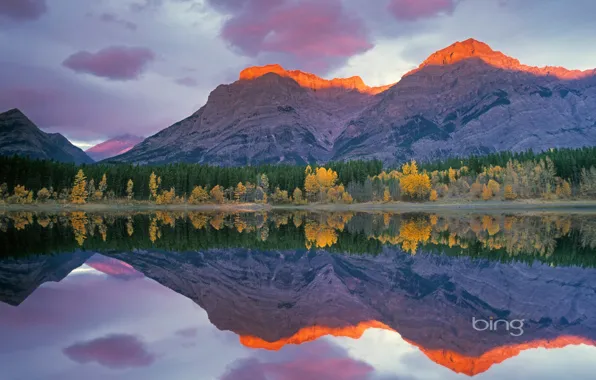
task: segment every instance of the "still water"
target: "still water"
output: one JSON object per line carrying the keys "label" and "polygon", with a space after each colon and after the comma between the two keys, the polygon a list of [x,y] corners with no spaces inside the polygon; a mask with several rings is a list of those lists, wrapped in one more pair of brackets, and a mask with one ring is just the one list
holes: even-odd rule
{"label": "still water", "polygon": [[0,378],[32,380],[73,379],[194,379],[252,380],[367,379],[388,380],[479,379],[594,379],[596,368],[596,215],[388,214],[282,212],[266,213],[88,213],[36,214],[23,212],[0,214]]}

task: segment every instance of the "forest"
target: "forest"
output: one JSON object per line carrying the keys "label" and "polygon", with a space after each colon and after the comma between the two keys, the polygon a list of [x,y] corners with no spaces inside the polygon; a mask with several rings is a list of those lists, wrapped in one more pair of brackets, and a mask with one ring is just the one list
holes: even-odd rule
{"label": "forest", "polygon": [[78,166],[50,161],[32,160],[21,157],[0,157],[0,203],[24,204],[52,202],[81,204],[92,202],[110,202],[118,200],[161,204],[242,203],[262,203],[285,204],[379,202],[413,201],[420,202],[429,201],[545,199],[596,199],[596,148],[575,149],[553,149],[545,152],[497,153],[489,155],[447,159],[442,161],[421,163],[412,161],[395,168],[384,168],[381,161],[353,161],[332,163],[322,166],[269,165],[240,167],[224,167],[185,163],[157,166],[145,166],[118,164],[95,164]]}

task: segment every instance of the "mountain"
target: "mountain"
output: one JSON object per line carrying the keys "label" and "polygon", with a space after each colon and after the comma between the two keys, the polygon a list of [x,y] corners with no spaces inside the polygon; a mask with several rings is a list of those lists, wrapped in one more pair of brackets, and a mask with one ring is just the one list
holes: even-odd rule
{"label": "mountain", "polygon": [[[556,348],[581,344],[596,345],[596,311],[591,301],[596,285],[594,270],[575,267],[551,267],[547,265],[507,264],[493,261],[419,253],[413,257],[398,249],[385,247],[379,256],[355,256],[334,254],[319,249],[315,255],[298,251],[261,251],[249,249],[213,249],[199,252],[163,253],[152,251],[138,251],[133,254],[112,252],[112,257],[127,263],[150,278],[194,301],[206,311],[212,324],[222,331],[231,331],[238,335],[240,342],[247,347],[276,350],[288,344],[301,344],[328,335],[358,338],[367,328],[379,328],[398,332],[406,340],[417,347],[432,360],[456,372],[473,376],[528,349],[537,348]],[[486,318],[524,319],[523,334],[515,337],[504,330],[487,333],[472,329],[472,317]]]}
{"label": "mountain", "polygon": [[[37,287],[45,281],[57,281],[84,262],[110,275],[126,279],[140,276],[135,270],[195,302],[208,313],[209,320],[218,330],[234,332],[243,346],[258,349],[277,350],[289,344],[302,344],[327,335],[358,338],[369,328],[395,331],[435,362],[456,372],[474,376],[526,350],[536,348],[558,348],[578,344],[596,345],[596,305],[592,301],[596,286],[595,270],[578,267],[553,267],[541,264],[506,263],[465,257],[443,256],[421,252],[414,256],[386,246],[378,256],[341,255],[317,249],[316,254],[305,251],[262,251],[251,249],[213,249],[197,252],[165,252],[138,250],[133,253],[110,251],[109,256],[79,252],[74,254],[0,260],[0,301],[18,305]],[[524,319],[523,334],[515,337],[504,331],[476,331],[471,325],[472,318],[491,318]]]}
{"label": "mountain", "polygon": [[96,145],[84,152],[95,161],[100,161],[111,157],[125,153],[144,140],[144,138],[134,135],[127,134],[115,137]]}
{"label": "mountain", "polygon": [[62,162],[73,162],[78,164],[85,163],[91,163],[94,161],[80,149],[69,142],[65,137],[58,133],[46,133],[42,131],[18,109],[13,109],[0,114],[0,155],[17,155],[28,156],[35,159],[49,159]]}
{"label": "mountain", "polygon": [[525,65],[479,41],[468,39],[436,52],[395,84],[381,87],[369,87],[358,77],[328,80],[300,71],[288,71],[278,65],[249,68],[241,72],[238,81],[228,85],[220,85],[211,93],[206,104],[194,114],[150,137],[123,155],[115,157],[111,161],[140,163],[195,162],[225,165],[240,165],[264,163],[322,163],[332,160],[365,159],[378,158],[389,164],[413,158],[423,160],[459,155],[478,154],[507,150],[518,151],[529,149],[542,150],[554,147],[578,147],[596,144],[596,70],[580,71],[554,67],[537,68]]}

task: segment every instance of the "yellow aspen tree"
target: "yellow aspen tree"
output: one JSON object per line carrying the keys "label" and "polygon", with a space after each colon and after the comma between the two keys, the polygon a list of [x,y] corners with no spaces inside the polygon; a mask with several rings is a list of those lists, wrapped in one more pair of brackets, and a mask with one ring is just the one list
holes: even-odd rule
{"label": "yellow aspen tree", "polygon": [[156,175],[153,171],[150,176],[149,183],[150,199],[157,198],[158,194],[157,194],[159,187],[157,177]]}
{"label": "yellow aspen tree", "polygon": [[513,191],[513,189],[512,185],[506,185],[504,189],[504,199],[507,200],[514,200],[517,198],[517,194]]}
{"label": "yellow aspen tree", "polygon": [[217,185],[211,189],[210,194],[210,195],[215,202],[218,203],[224,203],[224,193],[220,186],[218,185]]}
{"label": "yellow aspen tree", "polygon": [[88,196],[87,191],[87,184],[86,177],[82,169],[80,169],[75,177],[74,183],[71,195],[71,203],[78,204],[85,204],[87,196]]}
{"label": "yellow aspen tree", "polygon": [[295,204],[299,204],[303,203],[303,196],[302,192],[299,188],[295,188],[295,189],[293,192],[293,201]]}
{"label": "yellow aspen tree", "polygon": [[390,192],[388,187],[385,187],[383,195],[383,200],[384,202],[388,202],[392,199],[391,198]]}
{"label": "yellow aspen tree", "polygon": [[435,202],[433,201],[437,201],[438,197],[437,191],[433,189],[430,194],[429,200]]}
{"label": "yellow aspen tree", "polygon": [[127,199],[131,201],[134,195],[134,184],[132,180],[133,179],[129,179],[127,183],[126,193],[127,195]]}
{"label": "yellow aspen tree", "polygon": [[482,195],[482,199],[486,201],[492,198],[493,196],[493,194],[489,187],[487,185],[483,185]]}
{"label": "yellow aspen tree", "polygon": [[234,193],[234,197],[237,203],[244,199],[244,195],[246,194],[246,188],[243,184],[242,182],[239,182],[236,187]]}

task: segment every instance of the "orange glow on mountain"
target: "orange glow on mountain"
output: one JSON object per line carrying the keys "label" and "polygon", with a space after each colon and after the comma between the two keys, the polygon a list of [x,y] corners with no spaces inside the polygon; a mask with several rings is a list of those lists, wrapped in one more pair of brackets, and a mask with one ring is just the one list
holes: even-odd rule
{"label": "orange glow on mountain", "polygon": [[314,326],[302,328],[296,333],[290,337],[281,339],[274,342],[269,342],[257,337],[251,336],[240,336],[240,343],[249,348],[271,350],[276,351],[289,344],[293,344],[298,345],[316,340],[324,336],[345,337],[356,339],[360,338],[367,329],[374,328],[389,330],[394,331],[389,326],[377,321],[367,321],[358,323],[356,326],[350,326],[334,328],[323,326]]}
{"label": "orange glow on mountain", "polygon": [[551,66],[537,67],[522,64],[516,59],[508,56],[499,51],[494,51],[488,44],[472,39],[468,39],[464,41],[459,41],[430,55],[418,68],[413,70],[406,74],[407,75],[414,73],[428,66],[440,66],[453,64],[468,59],[479,59],[496,68],[513,71],[525,72],[537,76],[552,76],[559,79],[572,80],[586,77],[596,75],[596,69],[582,71],[580,70],[569,70],[563,67],[555,67]]}
{"label": "orange glow on mountain", "polygon": [[274,64],[275,65],[258,66],[247,68],[240,73],[239,80],[252,80],[258,78],[267,74],[272,73],[295,80],[300,86],[314,90],[337,89],[353,90],[370,95],[376,95],[390,88],[392,85],[376,87],[370,87],[366,85],[360,77],[356,76],[348,78],[336,78],[329,80],[321,78],[313,74],[304,72],[297,70],[290,71],[286,70],[280,65]]}
{"label": "orange glow on mountain", "polygon": [[[428,349],[417,343],[404,339],[408,343],[416,347],[430,359],[434,362],[455,372],[473,376],[484,372],[494,365],[516,356],[526,350],[539,348],[554,349],[583,344],[592,346],[596,346],[596,341],[578,336],[561,336],[553,339],[542,339],[511,345],[496,347],[477,357],[464,355],[450,350]],[[283,338],[273,342],[269,342],[255,336],[240,336],[240,343],[249,348],[277,351],[289,344],[298,345],[316,340],[324,336],[344,337],[358,339],[370,328],[382,329],[397,332],[384,323],[376,321],[365,321],[353,326],[334,328],[322,326],[314,326],[302,328],[298,332],[287,338]]]}
{"label": "orange glow on mountain", "polygon": [[493,365],[498,364],[517,355],[526,350],[539,348],[552,349],[563,348],[567,346],[585,345],[596,346],[596,341],[581,337],[573,336],[561,336],[553,339],[541,339],[514,345],[509,345],[498,347],[486,352],[478,357],[471,357],[447,350],[430,350],[410,341],[406,341],[415,346],[430,359],[441,366],[446,367],[457,373],[461,373],[472,376],[485,372]]}

